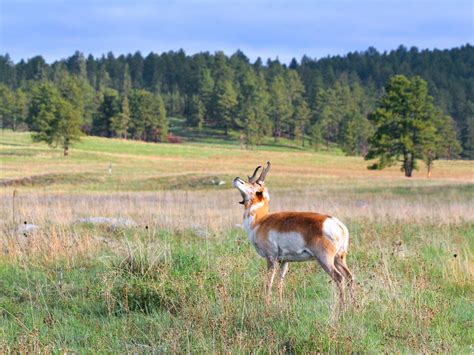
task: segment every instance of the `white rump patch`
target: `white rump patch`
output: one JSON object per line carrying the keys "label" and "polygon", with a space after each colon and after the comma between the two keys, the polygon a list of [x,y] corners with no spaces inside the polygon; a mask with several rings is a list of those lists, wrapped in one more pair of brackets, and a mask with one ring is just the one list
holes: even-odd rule
{"label": "white rump patch", "polygon": [[338,219],[334,217],[326,219],[323,224],[323,233],[326,238],[333,242],[336,247],[338,251],[342,249],[342,250],[347,251],[349,240],[349,233],[347,227]]}
{"label": "white rump patch", "polygon": [[337,242],[339,240],[341,233],[342,235],[342,230],[338,224],[337,225],[336,221],[331,218],[327,218],[323,223],[323,233],[325,237],[326,237],[333,242]]}

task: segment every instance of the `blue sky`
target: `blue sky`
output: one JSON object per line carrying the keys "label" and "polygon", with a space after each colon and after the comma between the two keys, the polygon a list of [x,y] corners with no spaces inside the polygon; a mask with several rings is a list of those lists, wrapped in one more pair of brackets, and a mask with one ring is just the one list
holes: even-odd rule
{"label": "blue sky", "polygon": [[286,63],[293,57],[300,59],[303,54],[319,58],[327,55],[344,54],[350,51],[363,50],[373,46],[382,51],[397,48],[400,44],[422,48],[450,48],[474,42],[474,0],[397,0],[325,0],[261,1],[171,0],[165,1],[137,0],[133,1],[89,0],[75,1],[61,0],[0,0],[0,53],[9,53],[14,61],[40,54],[50,61],[70,56],[75,50],[100,55],[112,51],[116,54],[132,53],[138,50],[145,55],[152,51],[159,53],[182,48],[189,54],[204,51],[222,50],[229,55],[239,48],[253,60],[260,56],[264,59],[278,57]]}

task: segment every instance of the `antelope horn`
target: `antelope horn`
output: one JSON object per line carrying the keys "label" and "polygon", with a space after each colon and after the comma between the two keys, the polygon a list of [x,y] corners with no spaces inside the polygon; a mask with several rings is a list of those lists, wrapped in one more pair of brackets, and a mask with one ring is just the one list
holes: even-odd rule
{"label": "antelope horn", "polygon": [[271,165],[269,161],[267,161],[267,165],[263,170],[260,176],[257,180],[256,182],[259,183],[263,183],[267,174],[270,169]]}
{"label": "antelope horn", "polygon": [[248,179],[249,183],[255,183],[256,177],[258,170],[263,166],[258,166],[255,170],[252,176],[248,176]]}

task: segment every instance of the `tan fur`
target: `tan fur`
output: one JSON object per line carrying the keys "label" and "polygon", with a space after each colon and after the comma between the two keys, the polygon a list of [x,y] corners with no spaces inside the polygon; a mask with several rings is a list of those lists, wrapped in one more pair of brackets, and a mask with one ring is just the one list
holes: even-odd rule
{"label": "tan fur", "polygon": [[268,231],[273,230],[280,232],[296,232],[300,234],[304,237],[306,243],[310,245],[316,245],[320,239],[323,239],[322,228],[323,223],[329,216],[308,212],[276,212],[278,213],[264,214],[266,215],[258,214],[256,215],[255,224],[258,228],[257,234],[258,238],[268,238]]}

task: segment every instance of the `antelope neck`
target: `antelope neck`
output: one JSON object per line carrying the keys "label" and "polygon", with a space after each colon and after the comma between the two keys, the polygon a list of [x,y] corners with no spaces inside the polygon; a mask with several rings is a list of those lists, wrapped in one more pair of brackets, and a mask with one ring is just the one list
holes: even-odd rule
{"label": "antelope neck", "polygon": [[261,220],[264,217],[268,214],[268,202],[265,200],[263,200],[259,202],[246,207],[244,214],[244,220],[248,220],[251,221],[251,227],[254,228]]}

